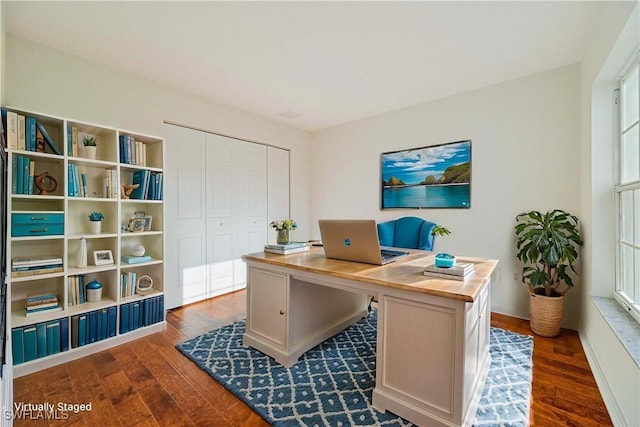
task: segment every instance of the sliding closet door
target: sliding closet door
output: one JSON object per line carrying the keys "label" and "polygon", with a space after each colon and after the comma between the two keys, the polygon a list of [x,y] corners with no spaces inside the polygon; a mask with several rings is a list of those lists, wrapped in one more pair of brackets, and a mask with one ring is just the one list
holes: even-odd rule
{"label": "sliding closet door", "polygon": [[167,207],[167,270],[166,305],[172,308],[246,287],[246,267],[241,258],[245,253],[260,252],[269,240],[275,241],[275,234],[268,227],[270,220],[289,218],[289,151],[173,125],[166,125],[167,162],[166,167],[165,202]]}
{"label": "sliding closet door", "polygon": [[167,277],[164,288],[166,309],[176,307],[206,298],[208,294],[207,283],[207,266],[205,240],[205,133],[172,125],[165,125],[166,135],[166,152],[167,158],[164,185],[164,194],[167,218],[166,225],[166,246],[165,269]]}
{"label": "sliding closet door", "polygon": [[210,297],[246,287],[246,267],[240,256],[244,254],[262,250],[266,242],[267,212],[266,146],[212,134],[206,134],[207,196],[207,258],[209,271]]}

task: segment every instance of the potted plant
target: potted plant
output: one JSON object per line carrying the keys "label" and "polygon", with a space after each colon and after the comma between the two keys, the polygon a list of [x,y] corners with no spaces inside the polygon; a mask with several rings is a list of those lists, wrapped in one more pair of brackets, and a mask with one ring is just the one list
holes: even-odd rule
{"label": "potted plant", "polygon": [[100,212],[96,212],[94,211],[89,214],[90,225],[91,233],[94,234],[100,234],[101,232],[101,223],[104,218],[104,215]]}
{"label": "potted plant", "polygon": [[441,225],[436,225],[433,229],[431,233],[434,236],[443,236],[450,235],[451,231],[445,227]]}
{"label": "potted plant", "polygon": [[284,219],[277,221],[272,221],[269,225],[277,231],[277,244],[286,244],[290,243],[289,232],[297,228],[296,222],[292,219]]}
{"label": "potted plant", "polygon": [[537,211],[526,212],[517,215],[515,228],[517,257],[523,264],[522,281],[528,285],[530,300],[530,325],[533,332],[541,336],[552,337],[558,335],[562,319],[564,294],[573,286],[572,274],[577,274],[574,264],[578,257],[578,249],[583,243],[579,230],[577,217],[559,209],[554,209],[543,214]]}
{"label": "potted plant", "polygon": [[90,159],[96,159],[97,142],[95,136],[88,135],[84,135],[82,139],[82,146],[83,150],[82,157]]}

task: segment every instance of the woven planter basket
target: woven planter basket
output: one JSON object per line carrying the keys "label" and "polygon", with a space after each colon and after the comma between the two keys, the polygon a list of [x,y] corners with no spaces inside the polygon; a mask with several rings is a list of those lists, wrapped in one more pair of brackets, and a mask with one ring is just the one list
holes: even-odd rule
{"label": "woven planter basket", "polygon": [[549,337],[554,337],[559,334],[563,315],[563,296],[555,297],[550,297],[534,294],[530,294],[530,326],[533,332],[540,336]]}

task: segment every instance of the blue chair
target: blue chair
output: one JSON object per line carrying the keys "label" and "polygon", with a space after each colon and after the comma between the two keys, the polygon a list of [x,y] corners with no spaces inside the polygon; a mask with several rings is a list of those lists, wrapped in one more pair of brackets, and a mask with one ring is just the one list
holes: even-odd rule
{"label": "blue chair", "polygon": [[397,219],[377,224],[378,235],[381,246],[388,246],[413,249],[429,250],[433,250],[434,240],[432,233],[436,224],[417,217],[402,217]]}

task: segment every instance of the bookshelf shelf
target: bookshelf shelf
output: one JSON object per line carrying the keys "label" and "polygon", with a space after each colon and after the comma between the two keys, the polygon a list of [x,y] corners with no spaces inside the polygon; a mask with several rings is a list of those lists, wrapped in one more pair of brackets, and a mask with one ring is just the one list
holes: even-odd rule
{"label": "bookshelf shelf", "polygon": [[[17,118],[18,128],[7,149],[9,168],[7,181],[9,218],[7,227],[13,231],[12,214],[24,214],[19,219],[56,214],[60,221],[54,235],[53,227],[34,227],[34,235],[10,237],[7,242],[7,256],[9,260],[17,257],[55,255],[63,259],[63,271],[59,272],[8,278],[7,298],[11,306],[9,342],[14,354],[14,376],[20,376],[116,345],[164,329],[164,200],[147,200],[162,194],[162,176],[164,169],[164,139],[91,123],[8,107],[3,107],[3,114]],[[76,317],[109,311],[110,323],[116,317],[113,335],[102,336],[99,341],[73,347],[72,337],[79,332],[72,322]],[[34,326],[42,326],[43,322],[59,331],[60,351],[31,360],[26,354],[29,338]],[[121,293],[122,276],[134,271],[140,276],[147,275],[153,278],[154,288],[152,293],[122,298]],[[63,310],[27,316],[24,309],[26,296],[54,292]],[[131,184],[134,176],[145,174],[152,178],[153,194],[149,185],[144,185],[147,193],[139,195],[140,199],[122,199],[121,184]],[[80,301],[79,286],[98,280],[102,285],[102,298],[97,302]],[[139,264],[120,263],[121,256],[130,254],[133,246],[144,245],[154,260]],[[127,231],[129,220],[141,211],[153,219],[151,230],[134,234]],[[139,315],[153,306],[152,323],[127,328],[128,310],[140,310]],[[88,215],[96,210],[104,215],[101,234],[91,234]],[[94,251],[110,251],[114,262],[106,265],[94,265]],[[37,194],[41,191],[34,184],[37,175],[44,176],[44,172],[53,179],[47,181],[50,194]],[[76,268],[76,262],[83,237],[87,248],[87,268]],[[95,138],[96,146],[93,154],[86,150],[82,142],[85,137]],[[23,138],[17,138],[21,128]]]}

